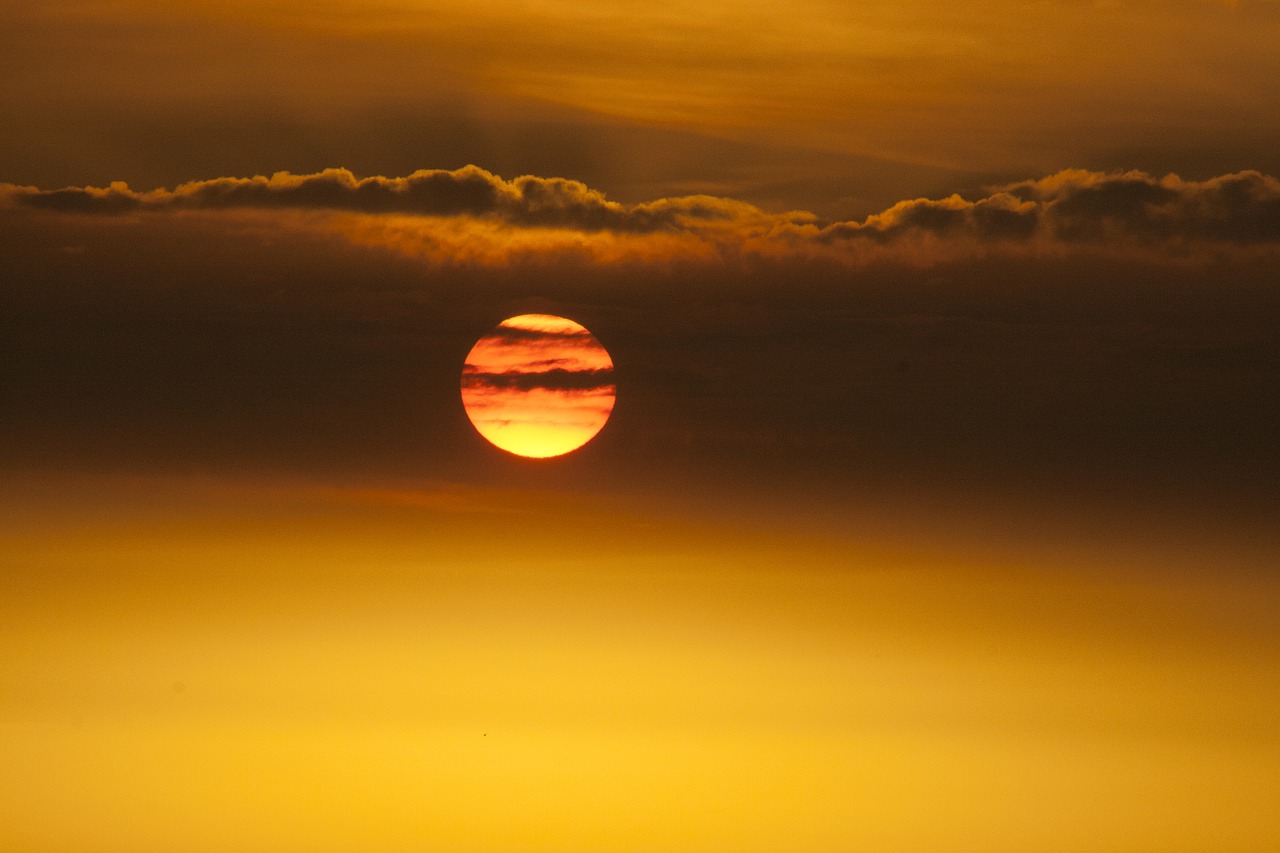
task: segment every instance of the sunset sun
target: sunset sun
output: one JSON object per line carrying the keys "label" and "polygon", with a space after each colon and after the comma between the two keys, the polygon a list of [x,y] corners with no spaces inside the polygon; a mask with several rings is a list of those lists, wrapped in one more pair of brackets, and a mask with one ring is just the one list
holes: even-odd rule
{"label": "sunset sun", "polygon": [[604,348],[586,328],[571,320],[552,315],[529,314],[508,318],[479,340],[468,354],[461,377],[461,395],[466,412],[478,432],[495,446],[521,457],[542,458],[559,456],[581,447],[598,433],[611,415],[616,395],[612,361]]}

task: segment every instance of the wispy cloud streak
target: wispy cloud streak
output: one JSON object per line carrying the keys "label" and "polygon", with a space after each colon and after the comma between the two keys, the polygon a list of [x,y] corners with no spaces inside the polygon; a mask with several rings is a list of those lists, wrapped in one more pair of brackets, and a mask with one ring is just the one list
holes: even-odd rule
{"label": "wispy cloud streak", "polygon": [[540,372],[510,371],[498,373],[476,371],[473,365],[468,364],[464,370],[462,381],[464,387],[470,389],[514,390],[524,392],[536,389],[567,392],[574,392],[608,390],[611,394],[615,389],[612,369],[586,370],[569,370],[558,368]]}

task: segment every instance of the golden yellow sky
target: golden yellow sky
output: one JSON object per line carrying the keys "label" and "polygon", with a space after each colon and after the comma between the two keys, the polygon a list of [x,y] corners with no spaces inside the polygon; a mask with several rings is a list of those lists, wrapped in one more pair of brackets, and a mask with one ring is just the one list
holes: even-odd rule
{"label": "golden yellow sky", "polygon": [[[1269,0],[980,0],[976,2],[498,2],[494,0],[47,0],[0,4],[0,743],[0,853],[439,853],[612,851],[963,853],[1213,853],[1280,849],[1280,538],[1280,332],[1280,4]],[[572,454],[534,461],[496,450],[474,429],[460,390],[472,348],[506,317],[570,317],[608,346],[609,394],[589,399],[609,425]]]}
{"label": "golden yellow sky", "polygon": [[879,525],[870,506],[836,532],[679,518],[625,502],[447,486],[318,489],[299,483],[117,477],[43,480],[5,498],[4,579],[0,778],[10,842],[31,850],[484,850],[990,850],[1266,849],[1280,839],[1270,815],[1277,789],[1275,616],[1280,587],[1249,547],[1187,548],[1185,539],[1132,556],[1140,531],[1030,552],[959,525],[931,524],[933,543],[911,538],[907,513]]}

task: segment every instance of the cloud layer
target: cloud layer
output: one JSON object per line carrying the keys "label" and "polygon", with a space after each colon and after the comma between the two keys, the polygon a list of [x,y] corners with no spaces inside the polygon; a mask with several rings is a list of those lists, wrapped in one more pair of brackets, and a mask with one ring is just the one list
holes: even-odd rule
{"label": "cloud layer", "polygon": [[477,372],[468,364],[464,369],[462,380],[463,388],[473,390],[488,389],[511,390],[526,392],[536,389],[567,392],[614,390],[613,369],[589,370],[570,370],[558,368],[537,372],[511,371],[499,373]]}
{"label": "cloud layer", "polygon": [[136,191],[119,182],[105,188],[77,187],[49,190],[0,184],[0,192],[17,206],[56,212],[106,216],[147,211],[208,210],[308,210],[474,220],[509,229],[555,229],[591,233],[691,235],[724,244],[747,239],[782,246],[840,247],[863,242],[885,245],[912,238],[998,242],[1052,241],[1103,244],[1212,242],[1236,244],[1280,243],[1280,180],[1252,170],[1192,182],[1171,174],[1161,178],[1139,171],[1108,173],[1068,170],[1040,179],[995,187],[979,198],[907,199],[861,221],[825,222],[805,211],[771,214],[745,202],[708,196],[684,196],[631,205],[617,203],[579,181],[529,176],[506,180],[473,165],[457,170],[421,170],[401,178],[357,177],[346,169],[328,169],[308,176],[281,172],[270,177],[228,178],[190,182],[171,190]]}
{"label": "cloud layer", "polygon": [[1038,235],[1066,241],[1105,242],[1115,240],[1208,240],[1249,243],[1280,241],[1280,180],[1252,170],[1201,181],[1185,181],[1173,174],[1160,179],[1139,171],[1108,174],[1068,169],[1046,178],[999,187],[986,196],[970,202],[956,195],[940,200],[919,199],[904,201],[860,223],[838,223],[820,231],[823,240],[869,238],[882,241],[913,232],[945,236],[967,236],[982,239],[1027,239]]}
{"label": "cloud layer", "polygon": [[281,172],[270,177],[226,178],[185,183],[173,190],[134,191],[121,182],[105,188],[82,187],[46,190],[8,186],[7,190],[22,206],[74,213],[109,215],[145,210],[220,209],[307,209],[449,217],[490,218],[520,227],[559,227],[590,231],[648,232],[676,227],[677,218],[723,218],[723,204],[707,204],[716,200],[678,199],[627,207],[609,200],[579,181],[525,176],[508,181],[472,165],[458,170],[420,170],[401,178],[372,177],[360,179],[346,169],[328,169],[308,176]]}
{"label": "cloud layer", "polygon": [[[1250,173],[1199,183],[1070,172],[957,199],[908,201],[856,224],[768,214],[737,202],[687,198],[649,205],[651,233],[516,225],[519,186],[467,169],[412,182],[334,178],[298,178],[189,185],[166,192],[13,190],[0,218],[0,388],[11,416],[0,427],[0,464],[90,461],[399,471],[413,465],[438,477],[467,476],[488,457],[459,401],[460,378],[485,397],[560,387],[575,402],[616,381],[620,409],[590,453],[608,454],[621,481],[811,479],[836,492],[910,471],[931,482],[1045,483],[1096,476],[1118,485],[1168,478],[1194,492],[1204,482],[1273,491],[1277,466],[1277,242],[1264,240],[1276,182]],[[497,340],[522,360],[521,377],[468,353],[503,318],[532,312],[573,318],[597,336],[616,366],[615,376],[581,372],[581,335],[501,329]],[[527,183],[619,219],[640,215],[569,182]],[[494,263],[466,263],[468,245],[493,248]],[[1199,240],[1204,252],[1164,251],[1171,239]],[[422,198],[463,215],[423,215]],[[132,213],[107,214],[124,199]],[[615,248],[628,262],[606,262]]]}

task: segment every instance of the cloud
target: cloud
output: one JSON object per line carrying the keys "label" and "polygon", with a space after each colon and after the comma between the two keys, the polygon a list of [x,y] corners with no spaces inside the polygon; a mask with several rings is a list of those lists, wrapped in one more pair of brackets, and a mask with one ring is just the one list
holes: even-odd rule
{"label": "cloud", "polygon": [[526,176],[507,181],[480,168],[469,166],[456,170],[420,170],[401,178],[372,177],[358,178],[347,169],[328,169],[308,176],[281,172],[268,177],[223,178],[185,183],[172,190],[160,189],[140,193],[117,181],[106,188],[68,188],[49,191],[9,185],[6,190],[19,204],[43,210],[108,215],[144,210],[225,209],[313,209],[370,213],[395,213],[442,217],[466,216],[498,219],[515,226],[572,228],[587,231],[649,232],[674,227],[677,218],[725,218],[717,200],[686,199],[649,205],[624,206],[575,180]]}
{"label": "cloud", "polygon": [[527,328],[508,325],[499,325],[486,336],[497,343],[507,346],[520,346],[530,342],[547,345],[591,348],[597,346],[594,338],[586,328],[557,328],[553,329]]}
{"label": "cloud", "polygon": [[912,234],[981,239],[1023,240],[1038,237],[1070,242],[1159,241],[1211,240],[1238,243],[1280,242],[1280,180],[1249,170],[1200,182],[1186,181],[1173,174],[1160,179],[1142,172],[1104,173],[1068,170],[1044,178],[995,188],[989,195],[971,202],[956,195],[940,200],[919,199],[904,201],[860,223],[838,222],[819,231],[818,239],[826,243],[864,238],[883,243]]}
{"label": "cloud", "polygon": [[1019,199],[1005,191],[974,202],[967,201],[956,195],[940,200],[919,199],[900,202],[880,214],[872,215],[862,222],[839,222],[822,229],[816,237],[820,242],[827,243],[864,238],[884,244],[905,236],[924,233],[948,237],[964,236],[985,239],[1025,239],[1034,236],[1038,228],[1041,211],[1035,203]]}
{"label": "cloud", "polygon": [[[1044,178],[994,187],[978,198],[907,199],[861,221],[826,222],[807,212],[769,213],[743,201],[705,196],[674,197],[627,206],[576,180],[527,176],[506,180],[473,165],[457,170],[419,170],[403,178],[357,177],[346,169],[329,169],[305,176],[281,172],[270,177],[226,178],[185,183],[172,190],[135,191],[124,184],[51,190],[0,184],[0,192],[20,207],[76,214],[114,215],[144,211],[207,210],[275,210],[322,211],[482,222],[509,232],[559,230],[569,234],[690,237],[719,251],[848,251],[855,245],[889,246],[927,239],[938,241],[1019,244],[1051,242],[1114,245],[1211,242],[1248,245],[1280,243],[1280,180],[1256,171],[1244,171],[1201,181],[1186,181],[1173,174],[1160,178],[1139,171],[1104,173],[1069,169]],[[432,226],[435,239],[424,229],[420,241],[439,240],[440,228]],[[370,239],[394,242],[387,233]]]}
{"label": "cloud", "polygon": [[1185,181],[1173,174],[1159,180],[1141,172],[1102,175],[1071,170],[1036,182],[1025,182],[1011,186],[1009,192],[1037,203],[1046,211],[1047,224],[1054,236],[1068,240],[1102,240],[1117,233],[1142,240],[1203,239],[1248,243],[1280,241],[1280,180],[1254,171],[1245,171],[1200,182]]}
{"label": "cloud", "polygon": [[555,368],[545,371],[531,372],[520,370],[512,370],[499,373],[481,372],[469,363],[464,368],[462,383],[465,389],[485,388],[496,390],[514,390],[524,392],[536,389],[566,392],[596,391],[606,389],[611,391],[615,388],[614,371],[610,369],[567,370],[563,368]]}
{"label": "cloud", "polygon": [[[468,359],[490,375],[506,371],[469,354],[503,317],[534,312],[574,318],[609,345],[620,405],[596,449],[641,481],[716,479],[742,483],[805,475],[850,488],[907,469],[948,482],[970,476],[1055,482],[1056,472],[1099,471],[1114,481],[1130,476],[1269,486],[1277,469],[1276,251],[1111,251],[1084,233],[1063,244],[1048,225],[1085,214],[1051,207],[1108,185],[1133,195],[1122,176],[1067,174],[929,204],[905,204],[864,226],[893,236],[818,242],[824,223],[771,215],[734,202],[664,199],[663,206],[709,209],[683,232],[625,233],[511,226],[492,218],[249,209],[90,215],[18,209],[0,210],[0,382],[10,416],[0,428],[0,463],[219,466],[292,470],[417,470],[438,478],[469,477],[485,457],[458,398],[460,373]],[[1104,196],[1095,207],[1130,222],[1153,203],[1165,209],[1256,211],[1265,207],[1267,182],[1247,176],[1206,186],[1164,185],[1130,209]],[[345,229],[356,226],[438,241],[442,266],[431,268],[414,255],[355,241]],[[519,394],[493,384],[593,387],[603,376],[491,377],[480,397]],[[980,242],[964,235],[1001,232],[979,212],[989,208],[1036,221],[1033,236]],[[460,262],[450,240],[485,240],[506,251],[495,264]],[[599,254],[550,251],[562,245],[648,247],[627,263],[605,263]],[[922,271],[913,232],[977,250],[936,255]],[[516,347],[530,362],[575,357],[583,351],[560,340],[548,348]],[[1068,250],[1001,249],[1057,240]],[[707,247],[708,255],[678,255],[666,247]],[[584,405],[596,394],[560,392]]]}

